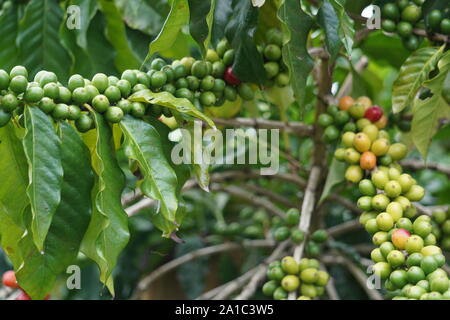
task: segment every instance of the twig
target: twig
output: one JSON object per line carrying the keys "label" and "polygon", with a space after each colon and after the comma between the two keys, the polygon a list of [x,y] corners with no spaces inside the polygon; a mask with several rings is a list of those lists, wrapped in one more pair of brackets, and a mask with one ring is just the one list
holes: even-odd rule
{"label": "twig", "polygon": [[[253,295],[261,281],[264,279],[266,273],[267,265],[271,263],[271,262],[280,258],[290,243],[286,241],[278,245],[278,246],[272,253],[269,257],[265,259],[263,263],[256,267],[254,271],[251,275],[250,281],[240,294],[234,300],[245,300],[249,298]],[[224,288],[224,290],[215,297],[214,300],[218,300],[225,299],[239,288],[234,285],[230,285]]]}
{"label": "twig", "polygon": [[299,122],[291,122],[285,123],[281,121],[269,120],[253,118],[237,118],[231,119],[213,118],[214,122],[219,125],[223,125],[233,127],[251,127],[257,129],[276,129],[283,130],[291,134],[303,137],[312,135],[313,130],[312,126]]}
{"label": "twig", "polygon": [[[334,281],[334,280],[331,276],[325,288],[328,296],[330,300],[340,300],[340,298],[335,286]],[[327,269],[324,265],[321,265],[321,269],[328,273],[329,273]]]}
{"label": "twig", "polygon": [[332,255],[322,256],[322,262],[326,264],[340,264],[346,267],[363,289],[371,300],[383,300],[382,295],[378,291],[374,289],[370,289],[367,285],[367,278],[366,274],[351,261],[343,256]]}
{"label": "twig", "polygon": [[286,216],[284,212],[265,199],[256,197],[251,193],[247,192],[245,189],[235,186],[223,186],[219,184],[211,184],[211,190],[216,191],[222,191],[239,198],[256,206],[261,207],[267,210],[267,211],[284,219]]}
{"label": "twig", "polygon": [[403,167],[410,170],[419,170],[428,169],[437,171],[446,174],[449,178],[450,176],[450,166],[437,163],[433,163],[412,159],[409,159],[401,161],[402,168]]}
{"label": "twig", "polygon": [[362,229],[362,225],[360,224],[358,220],[350,220],[352,221],[345,222],[341,224],[331,227],[327,229],[328,234],[333,237],[337,237],[350,231],[355,231],[361,229]]}
{"label": "twig", "polygon": [[276,202],[288,208],[292,208],[297,206],[286,198],[280,195],[269,190],[256,185],[250,184],[246,184],[245,183],[244,188],[254,192],[257,194],[267,197],[270,201]]}
{"label": "twig", "polygon": [[327,200],[329,201],[333,201],[337,202],[354,213],[359,215],[360,214],[363,212],[352,202],[347,199],[334,194],[330,194]]}
{"label": "twig", "polygon": [[217,254],[223,252],[246,248],[262,248],[275,246],[275,242],[270,240],[252,240],[250,241],[245,241],[242,243],[233,243],[231,242],[199,249],[188,253],[169,262],[159,267],[150,274],[139,281],[135,292],[133,295],[133,299],[138,299],[141,295],[151,284],[162,276],[184,264],[201,257]]}
{"label": "twig", "polygon": [[[314,166],[311,171],[310,175],[304,196],[301,211],[301,217],[298,228],[302,231],[306,233],[308,232],[315,203],[315,194],[317,189],[321,174],[321,170],[319,166]],[[294,251],[294,258],[298,263],[301,259],[304,250],[305,242],[303,242],[297,246]],[[289,293],[289,300],[296,300],[296,292]]]}

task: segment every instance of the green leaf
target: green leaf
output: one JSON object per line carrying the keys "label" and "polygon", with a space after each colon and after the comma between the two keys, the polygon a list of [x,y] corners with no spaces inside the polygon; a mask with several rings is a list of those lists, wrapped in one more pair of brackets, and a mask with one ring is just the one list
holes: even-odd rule
{"label": "green leaf", "polygon": [[0,14],[0,35],[1,33],[0,42],[0,64],[1,68],[8,70],[12,68],[17,63],[18,50],[16,44],[16,39],[18,32],[18,6],[13,2],[11,7],[8,11],[4,11],[3,14]]}
{"label": "green leaf", "polygon": [[21,64],[27,67],[31,75],[36,73],[40,70],[45,69],[55,72],[61,81],[68,78],[68,72],[67,63],[69,57],[65,49],[61,44],[59,40],[58,31],[63,19],[63,13],[57,2],[53,0],[32,0],[26,7],[23,19],[20,21],[17,41],[19,48]]}
{"label": "green leaf", "polygon": [[148,1],[136,0],[115,0],[116,5],[121,12],[122,16],[126,23],[130,28],[138,30],[150,36],[156,35],[159,31],[164,21],[164,17],[168,15],[169,9],[168,11],[167,1],[161,0],[152,0]]}
{"label": "green leaf", "polygon": [[215,7],[215,0],[189,0],[190,16],[190,32],[195,41],[197,42],[200,47],[203,54],[205,54],[209,44],[211,36],[211,32],[213,15]]}
{"label": "green leaf", "polygon": [[328,174],[322,194],[320,199],[319,202],[320,203],[328,197],[333,187],[342,182],[345,180],[345,176],[346,164],[342,162],[338,161],[334,158],[333,159],[329,168]]}
{"label": "green leaf", "polygon": [[30,204],[26,193],[26,189],[28,185],[28,166],[26,157],[21,142],[15,133],[14,125],[11,121],[7,126],[0,128],[0,157],[1,161],[0,172],[0,233],[1,245],[5,253],[6,253],[16,269],[22,264],[22,256],[19,247],[19,241],[25,231],[23,220],[23,213],[26,206]]}
{"label": "green leaf", "polygon": [[125,152],[129,158],[137,161],[144,177],[141,187],[142,192],[148,197],[159,201],[161,205],[161,211],[163,216],[169,221],[175,224],[175,217],[178,206],[177,189],[177,177],[168,160],[166,159],[161,142],[161,137],[154,127],[148,123],[139,119],[136,119],[130,116],[126,116],[120,124],[123,133],[125,137]]}
{"label": "green leaf", "polygon": [[445,81],[450,71],[450,52],[447,52],[439,63],[439,74],[432,79],[425,82],[424,87],[431,89],[432,97],[422,100],[417,100],[413,108],[413,116],[411,132],[413,141],[423,158],[426,159],[431,141],[439,126],[439,119],[450,116],[450,111],[446,102],[442,96],[442,92]]}
{"label": "green leaf", "polygon": [[212,32],[212,39],[214,44],[216,44],[225,37],[225,29],[233,12],[232,7],[232,0],[216,0],[213,23]]}
{"label": "green leaf", "polygon": [[121,15],[114,2],[106,0],[99,0],[98,2],[103,13],[106,19],[106,37],[116,50],[115,67],[121,72],[127,69],[136,69],[140,67],[140,62],[131,49],[128,42],[126,32],[125,25],[122,19]]}
{"label": "green leaf", "polygon": [[336,12],[339,22],[338,34],[346,50],[349,57],[351,57],[354,40],[355,32],[354,27],[354,23],[347,13],[344,7],[346,3],[346,0],[330,0],[330,2],[333,6]]}
{"label": "green leaf", "polygon": [[[80,29],[69,29],[65,23],[62,23],[59,32],[61,42],[68,52],[71,57],[72,61],[71,74],[77,73],[87,77],[92,77],[94,70],[93,64],[89,55],[94,52],[93,48],[88,46],[88,35],[87,33],[90,25],[95,16],[98,11],[98,3],[87,0],[72,0],[66,4],[67,7],[74,5],[79,6],[82,13],[80,17]],[[68,21],[69,17],[67,12],[64,17],[64,21]]]}
{"label": "green leaf", "polygon": [[93,208],[92,217],[87,231],[84,237],[82,245],[82,251],[90,258],[96,262],[100,269],[100,279],[108,288],[112,295],[114,295],[114,287],[112,273],[116,265],[119,255],[127,244],[130,236],[128,228],[128,217],[121,204],[121,196],[125,186],[125,180],[124,175],[119,166],[116,157],[112,131],[105,119],[100,115],[94,112],[94,117],[96,125],[96,138],[95,145],[91,151],[92,162],[94,170],[97,175],[96,184],[93,191]]}
{"label": "green leaf", "polygon": [[317,14],[318,21],[320,25],[324,30],[326,36],[325,41],[327,50],[332,58],[335,59],[339,53],[340,49],[342,45],[341,39],[339,33],[340,22],[333,6],[328,0],[324,0]]}
{"label": "green leaf", "polygon": [[308,36],[313,24],[312,18],[303,11],[299,1],[284,1],[278,12],[278,18],[282,21],[284,30],[287,37],[283,47],[283,59],[289,70],[292,86],[298,105],[302,106],[305,99],[307,78],[313,67],[313,60],[309,54],[307,46]]}
{"label": "green leaf", "polygon": [[58,275],[66,271],[67,267],[76,261],[82,239],[90,221],[91,207],[91,191],[94,181],[94,176],[91,168],[89,152],[77,132],[67,122],[62,122],[58,131],[62,142],[61,155],[64,172],[64,177],[61,194],[61,201],[55,214],[44,245],[44,253],[38,252],[29,233],[20,240],[21,249],[25,260],[17,272],[18,282],[32,299],[43,299],[52,289]]}
{"label": "green leaf", "polygon": [[38,108],[26,106],[24,114],[25,116],[25,135],[23,141],[24,150],[27,158],[29,169],[29,185],[27,189],[27,193],[30,200],[32,215],[33,215],[31,227],[34,242],[39,250],[43,250],[44,242],[54,214],[59,204],[61,197],[61,188],[63,173],[60,150],[61,141],[56,133],[50,118]]}
{"label": "green leaf", "polygon": [[166,19],[162,29],[155,40],[152,41],[149,46],[149,52],[144,62],[145,63],[149,61],[153,56],[154,54],[162,51],[166,51],[171,48],[174,44],[180,31],[183,26],[189,24],[189,15],[190,17],[188,0],[173,0],[172,3],[170,12]]}
{"label": "green leaf", "polygon": [[135,101],[147,103],[160,105],[177,111],[178,112],[203,120],[208,123],[211,127],[215,127],[214,122],[207,116],[201,112],[188,100],[184,98],[176,98],[171,94],[167,92],[154,93],[150,90],[142,90],[134,94],[128,98],[132,101]]}
{"label": "green leaf", "polygon": [[235,59],[232,66],[233,72],[241,81],[262,84],[266,81],[266,77],[263,58],[259,52],[254,41],[254,37],[257,29],[258,21],[258,9],[254,7],[250,1],[233,0],[233,14],[230,18],[225,33],[228,40],[235,52]]}
{"label": "green leaf", "polygon": [[433,47],[425,47],[414,52],[406,61],[402,66],[398,77],[394,84],[392,100],[393,112],[398,113],[407,107],[411,105],[419,89],[428,78],[429,74],[436,66],[444,51],[445,45],[438,49]]}

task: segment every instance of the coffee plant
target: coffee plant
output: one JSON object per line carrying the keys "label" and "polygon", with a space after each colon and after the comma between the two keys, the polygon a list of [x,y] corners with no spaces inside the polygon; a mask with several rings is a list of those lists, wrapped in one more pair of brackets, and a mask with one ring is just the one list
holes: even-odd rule
{"label": "coffee plant", "polygon": [[[22,300],[73,299],[164,299],[168,298],[309,300],[314,299],[385,299],[450,300],[450,283],[446,258],[450,248],[450,160],[448,143],[450,108],[450,6],[447,0],[348,1],[344,0],[261,1],[241,0],[98,0],[26,0],[22,1],[0,0],[0,264],[3,274],[0,298]],[[208,154],[217,161],[202,161]],[[381,28],[370,26],[377,18]]]}

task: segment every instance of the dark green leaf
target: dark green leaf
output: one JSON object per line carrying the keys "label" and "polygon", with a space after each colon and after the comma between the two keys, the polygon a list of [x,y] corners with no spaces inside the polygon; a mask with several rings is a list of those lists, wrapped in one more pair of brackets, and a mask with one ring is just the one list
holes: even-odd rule
{"label": "dark green leaf", "polygon": [[58,31],[63,20],[63,13],[57,2],[53,0],[32,0],[26,7],[23,19],[20,21],[17,42],[19,47],[21,64],[27,67],[31,75],[32,75],[43,69],[55,72],[61,81],[68,78],[68,72],[67,63],[69,57],[65,49],[61,44],[59,40]]}
{"label": "dark green leaf", "polygon": [[121,204],[121,197],[125,184],[124,175],[119,166],[115,154],[115,150],[111,128],[102,116],[98,114],[94,114],[96,126],[96,135],[95,145],[91,147],[91,155],[94,170],[98,177],[94,189],[93,208],[92,217],[89,226],[82,243],[82,251],[90,258],[96,262],[100,269],[100,279],[108,288],[112,295],[114,295],[114,287],[112,273],[116,265],[119,255],[128,242],[130,235],[128,229],[128,218]]}
{"label": "dark green leaf", "polygon": [[0,35],[1,33],[0,42],[0,64],[1,68],[8,70],[18,63],[17,57],[18,55],[18,50],[16,44],[16,39],[18,32],[18,7],[14,2],[10,9],[0,14]]}
{"label": "dark green leaf", "polygon": [[337,14],[334,9],[329,0],[324,0],[319,10],[317,15],[318,21],[321,26],[324,30],[326,36],[325,41],[327,50],[332,58],[335,59],[337,56],[342,46],[341,40],[338,32],[340,23]]}
{"label": "dark green leaf", "polygon": [[200,47],[204,55],[208,47],[211,31],[211,13],[213,13],[215,8],[215,0],[189,0],[190,16],[190,32],[192,36],[197,43]]}
{"label": "dark green leaf", "polygon": [[214,44],[216,44],[225,37],[225,28],[228,23],[233,11],[232,8],[232,0],[216,0],[216,3],[213,22],[212,35],[212,39]]}
{"label": "dark green leaf", "polygon": [[229,23],[226,28],[225,34],[231,46],[235,51],[235,59],[232,66],[234,74],[243,82],[250,82],[260,84],[264,84],[266,77],[262,56],[257,49],[254,39],[258,23],[258,9],[254,7],[250,1],[233,0],[233,14],[230,18]]}
{"label": "dark green leaf", "polygon": [[62,143],[61,154],[64,172],[64,177],[61,194],[61,202],[55,214],[44,245],[44,249],[42,253],[37,250],[29,233],[21,239],[20,243],[24,258],[23,264],[17,272],[18,281],[27,294],[34,299],[43,299],[52,289],[58,275],[66,271],[67,267],[76,261],[82,239],[89,223],[91,211],[91,191],[94,181],[94,176],[91,168],[89,152],[78,134],[68,123],[62,122],[60,126],[60,135]]}
{"label": "dark green leaf", "polygon": [[29,185],[27,189],[27,193],[30,200],[31,210],[33,216],[31,226],[31,230],[35,244],[39,250],[43,250],[43,246],[54,214],[60,202],[61,196],[61,188],[63,173],[60,150],[61,141],[56,133],[50,118],[38,108],[34,107],[26,107],[24,112],[25,116],[25,126],[26,130],[23,142],[24,148],[28,163],[29,169]]}

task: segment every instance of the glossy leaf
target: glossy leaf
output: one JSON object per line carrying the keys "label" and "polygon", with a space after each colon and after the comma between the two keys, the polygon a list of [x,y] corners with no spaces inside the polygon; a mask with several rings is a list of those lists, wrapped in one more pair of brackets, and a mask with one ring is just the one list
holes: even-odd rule
{"label": "glossy leaf", "polygon": [[175,217],[178,206],[178,200],[176,192],[177,186],[177,177],[169,162],[165,156],[161,142],[161,137],[154,127],[148,123],[130,116],[126,116],[123,120],[120,125],[125,138],[125,152],[129,158],[137,161],[144,177],[140,188],[145,195],[160,202],[162,215],[168,220],[175,224]]}
{"label": "glossy leaf", "polygon": [[434,78],[424,83],[425,87],[431,90],[432,96],[424,100],[417,100],[413,109],[413,118],[411,131],[413,141],[423,158],[426,159],[431,141],[438,128],[440,118],[446,118],[450,116],[450,111],[447,103],[442,96],[442,92],[445,81],[450,71],[450,52],[446,53],[439,63],[439,74]]}
{"label": "glossy leaf", "polygon": [[344,7],[346,3],[346,0],[330,0],[331,5],[334,7],[337,16],[339,20],[338,34],[346,50],[348,56],[351,56],[354,40],[355,32],[354,27],[354,23],[347,13]]}
{"label": "glossy leaf", "polygon": [[225,29],[233,12],[232,5],[232,0],[216,0],[213,23],[212,32],[212,40],[214,44],[216,44],[225,37]]}
{"label": "glossy leaf", "polygon": [[402,66],[398,77],[394,84],[392,102],[393,111],[396,113],[400,112],[404,109],[412,104],[413,100],[416,96],[418,91],[422,85],[428,78],[431,71],[436,67],[437,63],[442,56],[445,46],[440,47],[442,48],[427,47],[418,50],[411,55]]}
{"label": "glossy leaf", "polygon": [[324,31],[325,35],[325,41],[327,50],[332,58],[335,59],[339,53],[340,49],[342,46],[341,37],[340,39],[339,32],[340,22],[338,18],[337,14],[332,4],[328,0],[324,0],[319,10],[317,15],[318,21]]}
{"label": "glossy leaf", "polygon": [[200,47],[204,55],[208,47],[211,35],[212,19],[216,0],[189,0],[190,16],[190,32],[192,36]]}
{"label": "glossy leaf", "polygon": [[96,262],[100,270],[100,279],[108,288],[112,295],[114,295],[114,286],[112,273],[117,263],[117,259],[129,240],[128,219],[127,215],[122,207],[121,200],[121,196],[125,186],[125,180],[124,175],[119,166],[116,158],[112,132],[111,128],[103,117],[98,114],[94,114],[96,128],[95,145],[91,147],[91,153],[93,168],[97,176],[96,182],[93,192],[93,208],[92,217],[87,231],[84,237],[82,245],[82,251],[90,258]]}
{"label": "glossy leaf", "polygon": [[167,92],[163,92],[155,93],[149,90],[142,90],[132,95],[129,99],[132,101],[138,101],[147,103],[160,105],[177,111],[178,112],[203,120],[208,123],[212,127],[214,127],[214,123],[211,119],[201,112],[188,100],[184,98],[176,98],[171,94]]}
{"label": "glossy leaf", "polygon": [[284,1],[278,12],[279,19],[283,22],[283,28],[288,37],[285,42],[283,48],[283,58],[285,63],[289,69],[291,77],[291,82],[294,92],[295,97],[299,105],[302,106],[305,98],[307,78],[313,67],[313,61],[308,52],[307,44],[308,36],[313,24],[312,18],[303,11],[299,1]]}
{"label": "glossy leaf", "polygon": [[[94,48],[88,46],[88,35],[87,33],[91,23],[98,11],[98,3],[87,0],[73,0],[66,4],[67,8],[66,9],[73,5],[78,6],[83,13],[80,17],[80,29],[69,29],[65,23],[61,24],[59,35],[62,43],[71,57],[72,61],[71,74],[81,74],[86,77],[92,77],[94,70],[93,64],[89,55],[95,53]],[[66,21],[71,22],[67,12],[63,20]]]}
{"label": "glossy leaf", "polygon": [[127,69],[136,69],[140,67],[140,62],[131,49],[128,42],[126,32],[125,25],[118,9],[113,1],[103,0],[98,1],[101,10],[106,19],[106,36],[115,49],[116,50],[115,67],[121,72]]}
{"label": "glossy leaf", "polygon": [[27,189],[27,193],[30,200],[31,210],[33,216],[31,226],[31,230],[34,242],[39,250],[43,250],[44,242],[54,214],[60,202],[61,196],[61,188],[63,173],[60,150],[61,141],[55,130],[51,119],[37,107],[26,107],[24,112],[26,129],[23,144],[29,167],[29,185]]}
{"label": "glossy leaf", "polygon": [[7,126],[0,128],[0,193],[0,236],[2,249],[6,253],[16,269],[22,264],[22,255],[19,248],[19,241],[25,231],[23,220],[23,213],[26,206],[30,204],[26,193],[26,189],[28,185],[28,166],[26,157],[21,142],[15,133],[14,125],[11,121]]}
{"label": "glossy leaf", "polygon": [[258,84],[263,84],[266,79],[263,57],[257,49],[254,39],[258,23],[258,9],[254,7],[250,1],[233,0],[233,13],[226,28],[225,34],[231,46],[235,51],[235,59],[232,66],[233,72],[242,82],[250,82]]}
{"label": "glossy leaf", "polygon": [[143,0],[115,0],[116,5],[120,11],[124,20],[129,27],[140,31],[151,36],[156,35],[160,30],[161,26],[164,22],[164,18],[169,12],[167,4],[167,1],[161,0],[141,1]]}
{"label": "glossy leaf", "polygon": [[61,201],[55,214],[44,245],[44,249],[42,253],[38,251],[33,242],[31,235],[27,233],[20,241],[21,249],[25,258],[23,263],[16,273],[20,285],[32,299],[42,299],[52,290],[58,275],[65,272],[68,266],[74,263],[77,257],[82,239],[90,221],[91,210],[91,192],[94,181],[94,176],[91,168],[89,152],[77,132],[67,122],[61,122],[59,130],[59,134],[62,142],[61,155],[64,172],[64,178],[61,193]]}
{"label": "glossy leaf", "polygon": [[190,16],[188,0],[173,0],[171,5],[171,9],[169,14],[166,19],[162,29],[155,40],[151,42],[149,48],[149,52],[144,62],[144,63],[150,60],[153,56],[156,53],[170,49],[174,44],[180,31],[183,26],[189,24],[189,16]]}
{"label": "glossy leaf", "polygon": [[23,18],[20,22],[19,27],[19,32],[17,38],[17,42],[19,47],[21,64],[28,68],[30,74],[34,74],[43,69],[55,72],[61,81],[68,78],[68,72],[67,63],[69,57],[65,49],[60,43],[58,35],[58,31],[63,19],[63,13],[57,2],[53,0],[32,0],[26,7]]}

